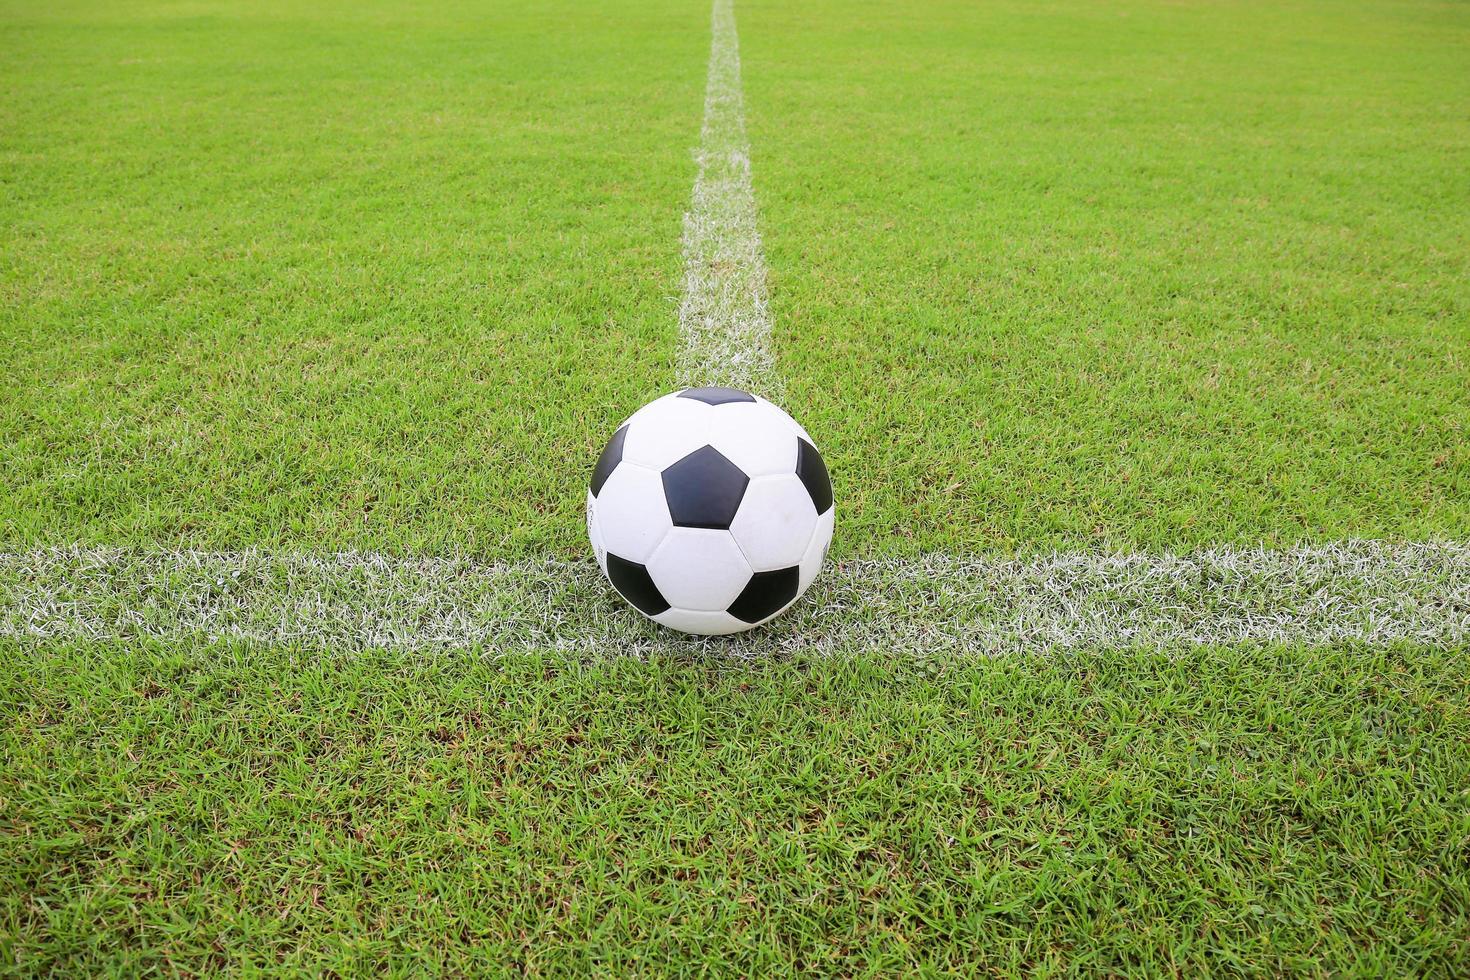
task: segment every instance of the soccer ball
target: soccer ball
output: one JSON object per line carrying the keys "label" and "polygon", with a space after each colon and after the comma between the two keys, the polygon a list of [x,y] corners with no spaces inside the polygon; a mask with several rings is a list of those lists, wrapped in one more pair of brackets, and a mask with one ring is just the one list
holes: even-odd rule
{"label": "soccer ball", "polygon": [[660,624],[690,633],[709,635],[736,633],[767,622],[792,605],[812,582],[825,559],[834,528],[833,492],[825,464],[806,431],[776,405],[741,390],[702,386],[666,395],[641,408],[611,436],[594,469],[587,498],[587,530],[600,566],[616,590],[637,609]]}

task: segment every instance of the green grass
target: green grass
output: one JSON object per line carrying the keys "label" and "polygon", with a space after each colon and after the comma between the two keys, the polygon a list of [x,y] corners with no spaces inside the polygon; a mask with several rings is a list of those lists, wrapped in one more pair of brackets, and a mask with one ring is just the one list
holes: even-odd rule
{"label": "green grass", "polygon": [[[841,0],[791,6],[754,0],[739,7],[757,193],[773,278],[778,354],[793,410],[818,437],[833,466],[843,515],[837,554],[1134,547],[1470,534],[1470,231],[1469,8],[1433,3],[957,3],[935,0],[902,12]],[[382,549],[506,556],[585,552],[576,517],[589,464],[615,421],[674,382],[680,219],[692,184],[709,32],[705,5],[660,0],[605,6],[460,3],[421,11],[392,4],[2,2],[0,82],[0,380],[0,542]]]}
{"label": "green grass", "polygon": [[[78,975],[217,970],[709,973],[1071,972],[1428,975],[1470,974],[1470,680],[1463,649],[1393,648],[1134,650],[930,665],[863,652],[783,661],[325,654],[257,646],[0,643],[0,973]],[[755,180],[772,280],[778,356],[794,410],[828,453],[840,500],[837,556],[1292,542],[1352,536],[1470,538],[1470,59],[1470,6],[1414,0],[1334,3],[871,2],[739,3]],[[71,544],[585,557],[580,520],[585,473],[613,423],[674,382],[680,223],[693,175],[709,34],[705,2],[222,3],[217,0],[0,0],[0,550]]]}
{"label": "green grass", "polygon": [[84,540],[139,545],[346,547],[509,554],[576,548],[585,472],[617,420],[674,383],[680,220],[689,192],[707,52],[707,12],[669,1],[605,8],[573,3],[409,6],[393,3],[6,3],[0,6],[0,220],[6,229],[0,260],[0,544],[16,546]]}
{"label": "green grass", "polygon": [[618,973],[899,973],[920,967],[944,971],[1464,974],[1470,963],[1470,691],[1461,654],[1415,650],[1233,651],[1005,659],[939,668],[864,656],[762,664],[677,660],[375,656],[335,659],[250,649],[34,648],[7,644],[0,679],[0,960],[27,973],[205,972],[224,964],[357,974],[383,968]]}
{"label": "green grass", "polygon": [[1470,7],[1457,3],[1335,2],[1130,3],[928,0],[919,8],[843,0],[795,4],[750,0],[738,6],[756,186],[772,273],[777,349],[792,398],[838,473],[845,547],[874,552],[974,549],[1032,552],[1054,547],[1187,548],[1223,542],[1279,544],[1353,536],[1417,537],[1470,534],[1470,115]]}

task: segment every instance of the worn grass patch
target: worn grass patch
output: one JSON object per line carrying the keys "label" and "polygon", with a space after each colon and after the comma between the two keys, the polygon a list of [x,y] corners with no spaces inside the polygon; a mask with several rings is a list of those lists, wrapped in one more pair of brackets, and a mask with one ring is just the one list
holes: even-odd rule
{"label": "worn grass patch", "polygon": [[575,971],[902,973],[908,969],[1463,974],[1470,965],[1470,864],[1466,788],[1470,783],[1470,700],[1462,658],[1450,651],[1292,648],[988,660],[935,668],[873,656],[731,665],[717,660],[371,655],[327,659],[239,647],[36,647],[6,642],[0,689],[0,927],[5,961],[26,972],[205,971],[224,964],[323,970],[508,968],[546,976]]}

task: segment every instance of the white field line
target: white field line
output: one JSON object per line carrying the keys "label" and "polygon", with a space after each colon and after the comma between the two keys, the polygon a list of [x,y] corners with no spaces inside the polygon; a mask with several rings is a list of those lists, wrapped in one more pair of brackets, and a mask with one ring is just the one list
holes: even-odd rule
{"label": "white field line", "polygon": [[78,547],[0,553],[0,638],[52,641],[235,641],[333,651],[372,649],[581,650],[591,652],[709,651],[726,655],[870,649],[915,655],[1038,651],[1046,649],[1333,643],[1462,645],[1470,641],[1470,545],[1451,542],[1397,544],[1355,541],[1282,550],[1215,548],[1188,554],[1063,554],[1027,559],[932,557],[918,559],[849,561],[829,567],[791,613],[762,630],[728,639],[687,639],[643,620],[611,592],[593,563],[546,560],[488,564],[465,558],[397,558],[364,552],[319,556],[260,552],[137,551]]}
{"label": "white field line", "polygon": [[679,315],[682,345],[678,363],[679,382],[689,385],[716,384],[752,390],[780,403],[783,396],[772,353],[765,266],[758,228],[744,115],[737,33],[731,0],[713,0],[712,36],[701,141],[696,153],[697,173],[689,211],[684,218],[683,247],[686,280]]}
{"label": "white field line", "polygon": [[[65,548],[0,553],[0,638],[40,641],[238,641],[333,651],[378,648],[435,649],[705,650],[738,655],[801,650],[878,649],[915,655],[1048,649],[1333,642],[1459,644],[1470,642],[1470,544],[1351,542],[1280,550],[1216,548],[1190,554],[1064,555],[1017,560],[978,556],[843,562],[827,569],[793,611],[763,630],[727,639],[687,639],[646,622],[616,597],[591,562],[484,563],[460,557],[400,558],[361,552],[328,555]],[[713,0],[711,57],[697,177],[684,230],[685,292],[681,308],[681,381],[746,387],[781,400],[773,364],[766,284],[744,124],[737,39],[731,0]]]}

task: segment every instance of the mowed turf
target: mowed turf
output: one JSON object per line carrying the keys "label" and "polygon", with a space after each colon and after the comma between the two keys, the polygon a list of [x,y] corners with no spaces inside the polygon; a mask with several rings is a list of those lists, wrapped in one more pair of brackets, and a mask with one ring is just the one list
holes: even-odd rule
{"label": "mowed turf", "polygon": [[[297,972],[764,973],[1470,973],[1470,693],[1463,651],[1416,646],[1127,651],[930,664],[871,651],[743,664],[701,647],[684,657],[365,653],[183,643],[52,643],[0,640],[0,972],[78,975],[283,967]],[[739,5],[758,199],[772,269],[778,352],[794,410],[827,450],[840,496],[837,555],[1274,541],[1365,535],[1466,537],[1465,12],[1455,6],[953,5],[929,0],[901,11],[823,1],[802,7]],[[0,299],[0,549],[71,543],[516,556],[580,554],[582,481],[607,429],[675,379],[680,221],[693,177],[709,28],[704,4],[45,4],[0,0]]]}
{"label": "mowed turf", "polygon": [[[842,0],[790,6],[753,0],[739,12],[758,205],[771,269],[777,353],[790,404],[830,457],[842,513],[836,556],[952,550],[1040,551],[1470,535],[1470,228],[1469,11],[1445,4],[926,3],[900,11]],[[458,551],[489,557],[586,553],[576,518],[586,473],[605,434],[640,402],[675,385],[680,220],[693,178],[708,38],[707,10],[671,1],[598,6],[462,3],[420,12],[393,5],[31,4],[4,4],[0,280],[0,461],[7,473],[0,538],[9,547],[70,543]]]}
{"label": "mowed turf", "polygon": [[582,546],[578,523],[587,468],[617,421],[674,383],[681,215],[688,198],[707,54],[707,11],[672,1],[605,4],[138,3],[4,3],[0,8],[0,221],[6,230],[0,256],[0,547],[87,541],[142,546],[361,548],[509,555]]}
{"label": "mowed turf", "polygon": [[940,668],[875,656],[732,666],[704,661],[377,655],[325,659],[247,648],[32,648],[2,646],[0,753],[0,957],[19,972],[88,975],[283,966],[302,973],[519,972],[530,974],[900,975],[921,968],[951,972],[1464,975],[1470,965],[1469,694],[1461,654],[1412,650],[1226,650],[998,659]]}
{"label": "mowed turf", "polygon": [[937,0],[899,6],[844,0],[798,4],[749,0],[738,7],[756,191],[762,212],[781,370],[806,425],[820,437],[839,484],[841,549],[908,554],[932,549],[1185,548],[1224,542],[1276,544],[1360,536],[1464,538],[1470,531],[1470,124],[1470,6],[1429,2],[1036,2]]}

